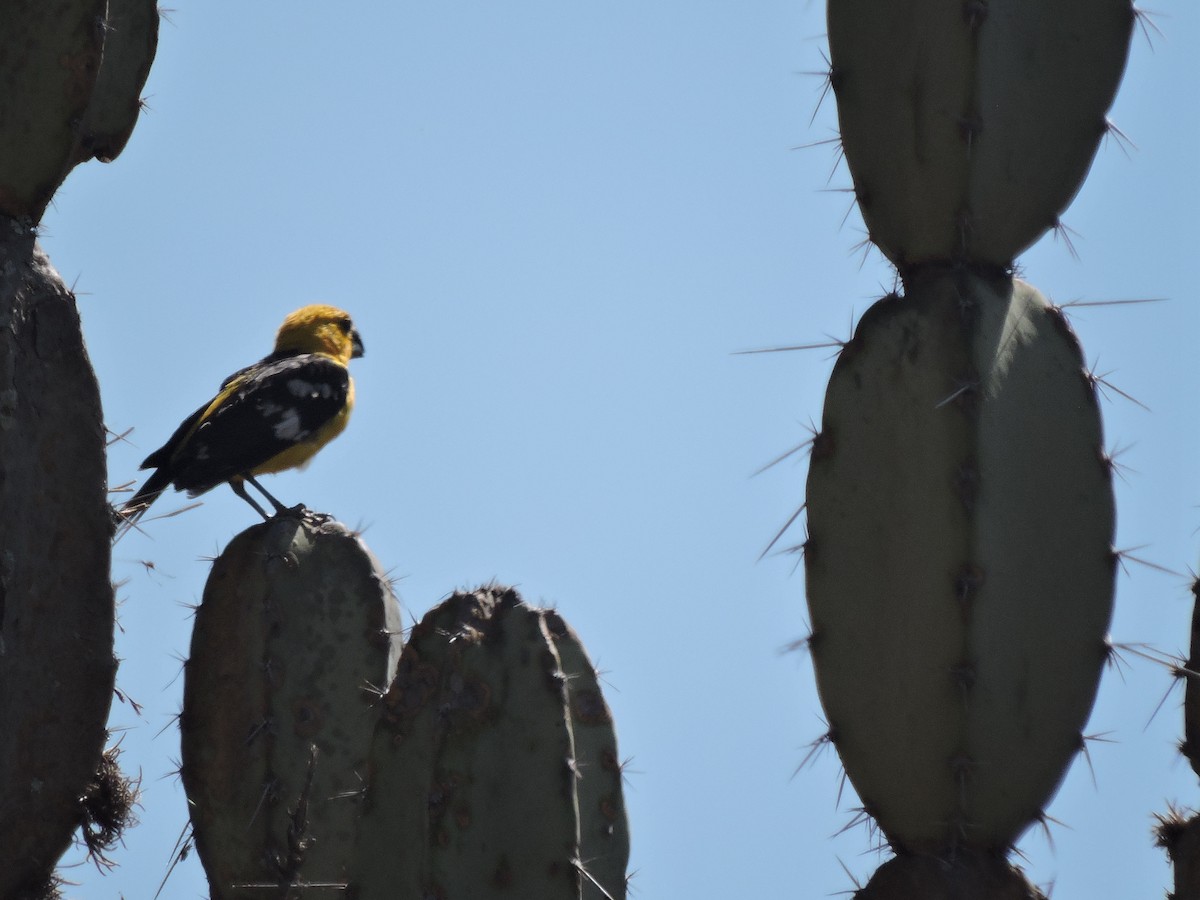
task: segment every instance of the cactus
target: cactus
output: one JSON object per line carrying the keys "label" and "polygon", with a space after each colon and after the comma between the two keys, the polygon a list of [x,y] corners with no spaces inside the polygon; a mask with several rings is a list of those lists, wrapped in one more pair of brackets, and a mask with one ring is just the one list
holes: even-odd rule
{"label": "cactus", "polygon": [[468,593],[456,593],[428,614],[411,634],[372,746],[365,838],[356,855],[351,887],[363,898],[430,897],[624,898],[628,837],[611,717],[579,641],[556,614],[526,606],[513,589],[489,587]]}
{"label": "cactus", "polygon": [[261,895],[263,886],[342,883],[345,879],[343,848],[355,842],[361,815],[355,797],[377,715],[375,704],[394,673],[400,652],[400,609],[377,563],[357,538],[338,525],[313,519],[276,518],[241,533],[216,561],[197,612],[186,676],[181,722],[183,782],[188,795],[196,847],[206,870],[214,899]]}
{"label": "cactus", "polygon": [[583,900],[599,900],[623,896],[630,848],[628,824],[622,792],[622,764],[618,755],[611,711],[604,699],[597,673],[577,635],[557,612],[545,609],[543,616],[566,680],[575,765],[579,776],[576,782],[580,820],[581,860],[585,862]]}
{"label": "cactus", "polygon": [[1107,127],[1105,118],[1124,69],[1135,16],[1131,0],[906,0],[884,4],[870,0],[829,0],[830,83],[837,99],[841,141],[870,238],[899,269],[956,259],[972,264],[1003,268],[1052,226],[1079,189]]}
{"label": "cactus", "polygon": [[215,898],[252,897],[272,888],[287,898],[318,889],[352,891],[356,897],[564,897],[590,900],[623,897],[629,841],[611,716],[579,640],[557,614],[526,606],[512,589],[494,588],[455,594],[424,617],[399,655],[398,607],[367,548],[339,525],[285,516],[255,527],[236,538],[214,565],[197,617],[185,685],[182,771],[197,849]]}
{"label": "cactus", "polygon": [[855,893],[854,900],[962,900],[980,898],[991,900],[1049,900],[1042,892],[1028,882],[1021,871],[997,856],[984,851],[961,848],[950,857],[922,856],[898,856],[883,864],[866,887]]}
{"label": "cactus", "polygon": [[[0,532],[0,786],[0,897],[53,891],[53,867],[81,824],[90,846],[99,854],[118,837],[106,824],[91,831],[89,805],[101,794],[122,795],[110,756],[102,756],[117,664],[113,657],[114,594],[108,580],[110,523],[105,502],[105,438],[98,387],[86,354],[74,298],[35,241],[36,229],[47,204],[74,164],[95,155],[115,158],[136,121],[141,87],[152,60],[158,15],[153,0],[67,0],[53,4],[25,1],[5,4],[0,40],[0,258],[0,507],[4,512]],[[113,20],[124,23],[120,40],[128,49],[117,52]]]}
{"label": "cactus", "polygon": [[898,854],[860,896],[1035,896],[1003,857],[1049,801],[1078,750],[1106,655],[1115,566],[1113,496],[1094,384],[1065,318],[1034,289],[1011,276],[1013,257],[1049,229],[1078,189],[1107,126],[1104,118],[1124,67],[1134,14],[1128,0],[1052,0],[951,4],[920,0],[892,4],[829,0],[830,69],[843,146],[870,238],[897,267],[904,291],[876,302],[843,347],[827,391],[821,430],[813,444],[807,491],[809,537],[804,546],[813,663],[832,741],[864,805]]}
{"label": "cactus", "polygon": [[928,851],[955,844],[1005,849],[1039,813],[1077,749],[1105,655],[1115,560],[1111,547],[1114,518],[1109,469],[1102,456],[1096,394],[1083,373],[1079,349],[1060,314],[1025,284],[963,274],[957,284],[943,277],[911,283],[905,298],[886,298],[869,311],[842,352],[828,389],[821,438],[813,449],[808,494],[807,584],[813,631],[812,653],[833,739],[865,805],[897,846]]}
{"label": "cactus", "polygon": [[[1165,849],[1174,869],[1174,890],[1169,896],[1175,900],[1200,900],[1200,815],[1193,810],[1190,815],[1172,806],[1165,814],[1156,814],[1157,824],[1155,832],[1157,845]],[[1184,737],[1178,749],[1187,759],[1194,773],[1200,776],[1200,578],[1191,584],[1194,599],[1188,658],[1174,668],[1174,675],[1185,681],[1185,694],[1183,711]]]}
{"label": "cactus", "polygon": [[0,214],[35,227],[55,192],[75,164],[94,158],[110,163],[126,145],[141,109],[140,93],[149,72],[157,47],[158,8],[151,0],[66,0],[52,4],[23,0],[7,6],[0,69],[6,88],[0,102]]}

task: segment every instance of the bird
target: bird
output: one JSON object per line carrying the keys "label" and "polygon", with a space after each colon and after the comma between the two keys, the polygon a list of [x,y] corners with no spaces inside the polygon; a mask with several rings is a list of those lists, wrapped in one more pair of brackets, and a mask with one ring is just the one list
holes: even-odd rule
{"label": "bird", "polygon": [[146,457],[139,468],[155,470],[133,496],[117,510],[115,540],[132,528],[168,486],[196,497],[225,482],[266,520],[271,517],[246,491],[245,482],[254,486],[279,514],[289,510],[258,483],[255,476],[306,466],[313,456],[346,428],[354,403],[354,384],[347,367],[351,359],[363,356],[363,343],[347,312],[328,304],[311,304],[289,313],[278,330],[272,353],[225,378],[215,396],[185,419],[162,446]]}

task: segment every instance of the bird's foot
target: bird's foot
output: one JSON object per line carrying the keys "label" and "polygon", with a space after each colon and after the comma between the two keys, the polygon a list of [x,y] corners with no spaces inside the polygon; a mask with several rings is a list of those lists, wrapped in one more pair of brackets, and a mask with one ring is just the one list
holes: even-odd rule
{"label": "bird's foot", "polygon": [[312,512],[302,503],[291,507],[287,507],[277,503],[275,507],[275,513],[269,518],[294,518],[303,519],[309,516]]}
{"label": "bird's foot", "polygon": [[333,515],[312,510],[302,503],[291,507],[278,506],[272,519],[298,519],[316,525],[323,525],[334,520]]}

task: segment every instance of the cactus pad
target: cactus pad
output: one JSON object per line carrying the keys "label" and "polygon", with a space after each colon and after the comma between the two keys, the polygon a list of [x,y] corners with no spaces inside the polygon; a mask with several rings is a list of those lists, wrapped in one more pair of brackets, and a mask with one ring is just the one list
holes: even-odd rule
{"label": "cactus pad", "polygon": [[525,605],[512,589],[491,587],[454,595],[435,608],[412,630],[372,748],[367,811],[350,887],[364,900],[395,897],[547,900],[624,897],[628,842],[619,777],[603,760],[617,755],[611,720],[602,698],[588,694],[595,689],[594,673],[572,632],[553,614]]}
{"label": "cactus pad", "polygon": [[1130,0],[829,0],[828,17],[832,87],[837,99],[842,144],[869,236],[902,272],[919,263],[958,259],[1004,267],[1054,225],[1081,185],[1107,127],[1106,116],[1123,72],[1135,16]]}
{"label": "cactus pad", "polygon": [[1007,278],[990,279],[960,272],[928,272],[907,287],[907,296],[883,298],[866,313],[840,357],[827,390],[822,431],[814,443],[807,494],[809,533],[805,556],[814,666],[833,741],[864,804],[896,847],[934,851],[954,846],[1005,849],[1040,815],[1081,743],[1106,653],[1116,557],[1111,546],[1114,518],[1110,468],[1102,450],[1101,422],[1093,384],[1084,371],[1079,347],[1063,316],[1027,284]]}
{"label": "cactus pad", "polygon": [[341,526],[279,516],[238,536],[215,563],[197,614],[186,675],[182,731],[182,777],[188,795],[195,840],[214,898],[260,897],[265,889],[306,884],[344,885],[347,851],[358,837],[367,749],[378,715],[377,706],[398,662],[401,627],[399,608],[378,565],[360,541]]}

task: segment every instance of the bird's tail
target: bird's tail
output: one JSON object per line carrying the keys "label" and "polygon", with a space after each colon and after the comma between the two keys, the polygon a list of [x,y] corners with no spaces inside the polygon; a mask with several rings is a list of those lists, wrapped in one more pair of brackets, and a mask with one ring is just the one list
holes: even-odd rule
{"label": "bird's tail", "polygon": [[170,477],[165,467],[156,470],[137,491],[132,497],[118,508],[112,511],[116,525],[113,538],[114,544],[131,529],[146,512],[154,501],[170,486]]}

